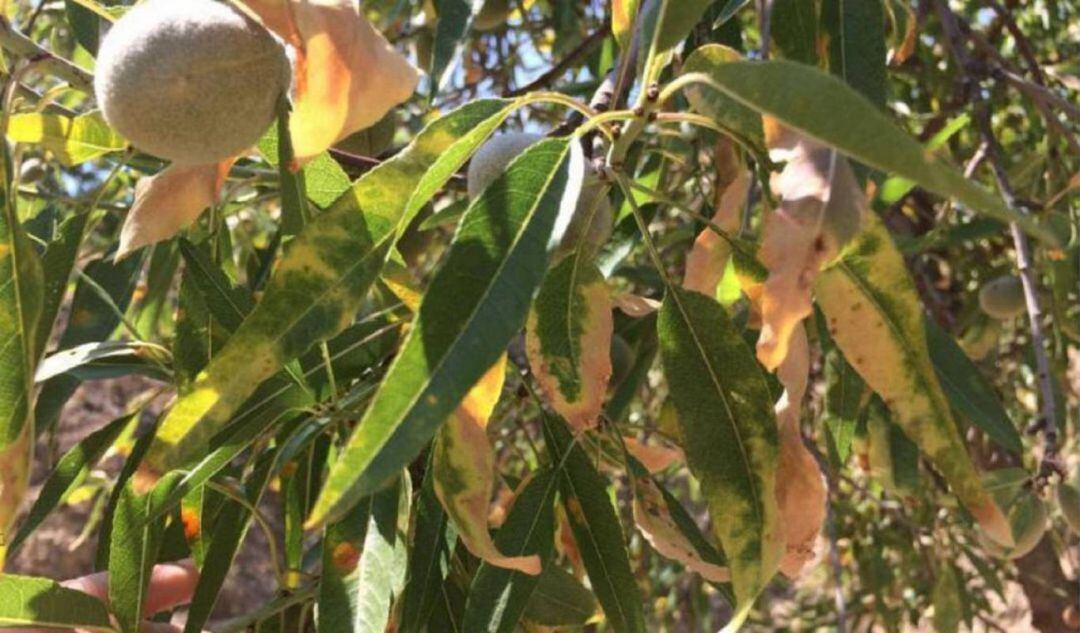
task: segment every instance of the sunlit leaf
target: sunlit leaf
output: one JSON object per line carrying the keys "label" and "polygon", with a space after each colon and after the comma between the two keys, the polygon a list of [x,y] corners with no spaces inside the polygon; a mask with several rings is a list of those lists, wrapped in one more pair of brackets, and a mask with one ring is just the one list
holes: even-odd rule
{"label": "sunlit leaf", "polygon": [[[506,101],[476,101],[430,124],[403,152],[362,177],[331,209],[317,218],[291,244],[277,266],[261,302],[196,381],[191,391],[180,399],[162,423],[143,474],[147,481],[201,453],[210,437],[219,431],[259,385],[274,374],[289,360],[297,357],[318,340],[324,340],[347,328],[381,270],[401,224],[426,200],[419,192],[421,183],[431,183],[426,190],[428,197],[447,180],[512,109]],[[466,149],[451,151],[464,136]]]}
{"label": "sunlit leaf", "polygon": [[545,397],[552,407],[578,431],[594,427],[602,408],[612,370],[610,352],[613,327],[610,293],[602,275],[582,249],[577,249],[554,266],[542,283],[529,315],[526,327],[526,349],[530,366]]}
{"label": "sunlit leaf", "polygon": [[43,276],[40,259],[18,222],[14,200],[11,195],[10,162],[6,145],[0,147],[0,351],[0,425],[0,564],[3,560],[10,529],[28,485],[34,440],[33,398],[34,392],[33,378],[37,361],[37,329],[42,307]]}
{"label": "sunlit leaf", "polygon": [[847,360],[893,412],[897,422],[943,475],[959,499],[987,532],[1002,543],[1011,543],[1010,529],[1003,514],[983,487],[958,431],[945,395],[935,374],[927,345],[920,300],[902,258],[883,224],[872,214],[866,214],[867,229],[848,248],[836,264],[822,272],[815,287],[818,302],[825,315],[829,332]]}
{"label": "sunlit leaf", "polygon": [[[731,252],[731,247],[727,240],[711,228],[707,226],[699,233],[686,259],[686,269],[683,286],[687,289],[709,296],[715,296],[717,289],[724,274]],[[743,212],[751,181],[749,172],[741,170],[733,181],[719,195],[714,215],[711,220],[715,226],[733,236],[741,226]]]}
{"label": "sunlit leaf", "polygon": [[410,331],[375,397],[339,459],[335,463],[308,523],[314,526],[341,512],[383,484],[389,476],[412,461],[477,380],[491,367],[523,324],[534,289],[539,285],[550,254],[561,238],[576,204],[584,172],[578,145],[563,139],[550,139],[531,146],[470,207],[440,270],[434,276]]}
{"label": "sunlit leaf", "polygon": [[776,161],[786,160],[785,168],[773,179],[772,188],[782,199],[779,207],[766,216],[759,257],[769,271],[760,300],[762,328],[757,347],[757,357],[766,368],[772,370],[779,366],[786,357],[792,332],[812,311],[811,293],[814,280],[822,266],[837,256],[844,244],[859,232],[863,215],[867,212],[865,198],[847,161],[835,151],[767,121],[766,129],[771,158]]}
{"label": "sunlit leaf", "polygon": [[200,216],[203,211],[214,203],[232,164],[232,159],[217,165],[172,165],[153,176],[140,179],[136,187],[134,203],[125,220],[116,257],[121,260],[140,248],[172,237]]}
{"label": "sunlit leaf", "polygon": [[244,0],[246,4],[262,18],[268,27],[296,49],[294,68],[294,108],[290,125],[295,157],[301,164],[320,154],[336,142],[354,132],[374,125],[392,108],[407,100],[412,94],[419,79],[419,72],[384,38],[351,0],[314,0],[279,2],[272,0]]}
{"label": "sunlit leaf", "polygon": [[838,79],[806,65],[785,61],[756,62],[728,61],[717,44],[696,49],[683,67],[707,75],[711,81],[710,87],[746,106],[773,117],[786,126],[833,147],[850,157],[876,169],[909,178],[931,192],[955,199],[974,210],[1006,222],[1017,222],[1029,232],[1053,243],[1056,237],[1029,217],[1007,208],[1002,201],[962,174],[954,166],[925,152],[919,143],[897,127],[883,112]]}
{"label": "sunlit leaf", "polygon": [[117,630],[111,624],[105,605],[100,600],[79,591],[62,587],[54,580],[9,574],[0,574],[0,628],[32,626],[61,629],[77,628],[97,632],[112,632]]}
{"label": "sunlit leaf", "polygon": [[95,112],[71,118],[62,115],[42,113],[24,113],[11,115],[6,137],[13,142],[37,145],[51,152],[64,165],[73,166],[107,154],[124,150],[128,143],[107,125],[99,113]]}

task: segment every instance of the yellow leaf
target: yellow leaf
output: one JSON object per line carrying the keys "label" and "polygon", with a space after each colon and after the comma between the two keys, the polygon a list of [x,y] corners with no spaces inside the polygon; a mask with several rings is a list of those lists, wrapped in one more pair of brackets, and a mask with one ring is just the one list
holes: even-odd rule
{"label": "yellow leaf", "polygon": [[298,165],[317,156],[339,140],[377,123],[394,107],[412,96],[419,79],[419,71],[384,38],[350,0],[244,0],[247,6],[257,14],[267,26],[295,48],[294,83],[294,108],[290,122],[293,149]]}
{"label": "yellow leaf", "polygon": [[812,311],[811,296],[813,282],[823,265],[835,258],[841,247],[857,233],[866,209],[865,199],[846,160],[834,150],[767,119],[766,126],[770,157],[775,161],[787,161],[783,171],[773,178],[772,188],[782,199],[780,207],[766,216],[759,258],[769,271],[761,297],[762,332],[757,347],[757,355],[762,364],[771,370],[779,366],[787,354],[789,340],[795,327]]}
{"label": "yellow leaf", "polygon": [[984,488],[959,433],[947,399],[935,374],[926,340],[924,318],[919,298],[901,255],[883,223],[873,214],[865,214],[866,229],[845,251],[841,259],[822,273],[815,286],[817,301],[826,318],[829,331],[847,361],[893,412],[895,421],[944,477],[965,507],[993,539],[1007,545],[1013,544],[1011,531],[1003,513]]}
{"label": "yellow leaf", "polygon": [[441,428],[436,438],[433,451],[434,487],[436,495],[458,529],[460,540],[472,554],[494,566],[515,570],[531,575],[538,575],[542,569],[539,556],[508,557],[499,552],[490,535],[488,518],[494,484],[494,455],[486,434],[486,426],[502,391],[505,379],[507,356],[503,356],[470,391],[456,411]]}
{"label": "yellow leaf", "polygon": [[137,183],[134,203],[125,220],[116,257],[118,261],[140,248],[170,238],[196,219],[206,208],[213,204],[235,159],[231,159],[216,165],[171,165],[156,175],[142,179]]}
{"label": "yellow leaf", "polygon": [[11,116],[8,123],[7,136],[12,142],[37,145],[53,153],[62,164],[72,166],[107,154],[124,150],[128,143],[110,128],[97,111],[72,118],[60,115],[40,113],[22,113]]}

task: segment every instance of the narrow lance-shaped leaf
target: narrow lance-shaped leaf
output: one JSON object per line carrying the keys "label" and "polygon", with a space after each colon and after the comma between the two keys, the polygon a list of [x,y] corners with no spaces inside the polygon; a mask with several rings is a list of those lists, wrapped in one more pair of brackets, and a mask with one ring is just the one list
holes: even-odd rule
{"label": "narrow lance-shaped leaf", "polygon": [[428,73],[432,80],[430,99],[434,99],[452,75],[472,25],[475,5],[478,12],[484,4],[479,0],[433,0],[437,14],[430,66]]}
{"label": "narrow lance-shaped leaf", "polygon": [[679,426],[691,471],[699,481],[713,521],[713,530],[727,557],[738,605],[731,626],[737,626],[744,620],[752,603],[776,570],[783,545],[774,490],[779,440],[768,385],[749,348],[725,311],[716,301],[702,295],[670,287],[657,322],[665,374],[678,416]]}
{"label": "narrow lance-shaped leaf", "polygon": [[323,575],[320,583],[318,633],[351,633],[355,631],[384,631],[389,621],[392,600],[402,592],[406,573],[406,543],[408,528],[411,490],[406,472],[396,483],[368,498],[347,514],[345,519],[328,526],[324,542]]}
{"label": "narrow lance-shaped leaf", "polygon": [[80,213],[65,220],[57,229],[58,236],[48,245],[42,257],[42,266],[44,279],[42,312],[38,324],[34,356],[40,359],[45,351],[64,297],[66,293],[78,253],[90,215],[89,213]]}
{"label": "narrow lance-shaped leaf", "polygon": [[850,157],[876,169],[909,178],[933,193],[955,199],[972,209],[1006,222],[1017,222],[1028,232],[1052,243],[1057,240],[1052,233],[1029,217],[1007,208],[1002,201],[969,179],[953,166],[925,152],[918,142],[893,124],[883,112],[838,79],[807,65],[784,61],[755,62],[727,61],[717,55],[718,45],[709,45],[696,50],[684,64],[684,72],[702,73],[708,77],[710,87],[746,106],[773,117],[786,126],[833,147]]}
{"label": "narrow lance-shaped leaf", "polygon": [[533,291],[539,285],[550,254],[561,239],[577,202],[584,170],[578,145],[565,139],[550,139],[531,146],[470,206],[443,266],[435,275],[405,342],[340,458],[333,465],[323,491],[308,521],[312,527],[339,513],[372,492],[413,459],[481,376],[495,363],[524,322]]}
{"label": "narrow lance-shaped leaf", "polygon": [[130,431],[137,421],[138,415],[134,414],[120,417],[84,438],[67,452],[58,462],[42,486],[37,498],[9,545],[9,551],[14,552],[54,509],[65,501],[68,495],[79,486],[105,453],[125,430]]}
{"label": "narrow lance-shaped leaf", "polygon": [[[596,613],[597,604],[593,594],[576,579],[574,575],[555,565],[547,565],[526,607],[523,617],[526,621],[546,627],[581,627],[590,621]],[[613,630],[623,631],[627,629],[617,629]]]}
{"label": "narrow lance-shaped leaf", "polygon": [[115,509],[109,537],[110,542],[108,563],[109,575],[108,593],[110,606],[122,633],[138,633],[144,616],[144,607],[146,602],[150,576],[160,548],[164,531],[165,518],[150,519],[158,514],[162,500],[167,497],[179,479],[180,473],[172,473],[160,481],[150,492],[139,496],[130,485],[125,485]]}
{"label": "narrow lance-shaped leaf", "polygon": [[620,520],[608,494],[607,482],[594,466],[589,456],[581,446],[576,445],[568,428],[561,421],[545,416],[543,428],[546,442],[555,462],[564,464],[560,484],[560,498],[576,544],[593,589],[604,611],[606,619],[613,630],[624,632],[644,632],[646,628],[642,597],[634,577]]}
{"label": "narrow lance-shaped leaf", "polygon": [[526,328],[526,350],[530,366],[545,397],[555,411],[563,417],[578,431],[594,428],[601,412],[612,370],[610,351],[613,332],[612,304],[609,289],[604,278],[583,249],[577,249],[553,267],[543,281],[528,317]]}
{"label": "narrow lance-shaped leaf", "polygon": [[540,573],[540,560],[536,557],[521,558],[505,556],[496,549],[489,532],[488,519],[495,480],[495,456],[486,433],[486,426],[503,389],[506,372],[505,353],[470,390],[458,408],[440,428],[434,443],[432,463],[435,493],[457,528],[460,540],[471,553],[487,563],[533,575]]}
{"label": "narrow lance-shaped leaf", "polygon": [[945,478],[959,499],[990,536],[1004,544],[1012,544],[1011,532],[1005,517],[985,490],[955,425],[949,405],[935,374],[928,350],[919,298],[903,261],[883,223],[872,214],[866,214],[867,228],[849,247],[837,263],[822,273],[815,287],[818,302],[825,315],[830,334],[849,362],[892,411],[897,422]]}
{"label": "narrow lance-shaped leaf", "polygon": [[757,357],[768,370],[776,369],[787,356],[789,343],[795,329],[812,311],[811,297],[813,282],[822,266],[836,257],[843,245],[859,232],[866,205],[864,196],[847,161],[835,151],[766,119],[766,133],[772,160],[787,161],[785,168],[773,179],[772,188],[782,199],[780,207],[766,216],[759,258],[769,271],[759,303],[762,317],[762,331],[757,346]]}
{"label": "narrow lance-shaped leaf", "polygon": [[[496,535],[495,542],[500,551],[519,556],[537,555],[544,567],[548,566],[554,551],[554,501],[558,486],[557,473],[545,469],[523,485],[506,520]],[[514,631],[539,581],[539,576],[532,576],[483,563],[476,573],[468,593],[462,628],[466,631],[487,631],[491,633],[507,633]]]}
{"label": "narrow lance-shaped leaf", "polygon": [[34,438],[33,397],[33,378],[37,361],[36,350],[36,334],[42,302],[43,275],[39,258],[18,222],[14,196],[11,195],[10,162],[6,145],[0,146],[0,351],[0,425],[0,566],[4,559],[9,533],[28,484]]}
{"label": "narrow lance-shaped leaf", "polygon": [[[197,379],[190,392],[181,398],[163,421],[142,473],[147,481],[203,452],[207,440],[222,428],[257,386],[317,341],[329,338],[348,326],[383,265],[400,225],[425,201],[409,195],[423,182],[431,182],[427,195],[433,195],[512,109],[513,102],[487,100],[474,102],[432,123],[400,154],[364,175],[331,209],[317,218],[293,241],[278,265],[263,299],[217,356]],[[456,142],[465,136],[467,148],[453,154]],[[455,159],[447,163],[446,155],[452,154]]]}
{"label": "narrow lance-shaped leaf", "polygon": [[403,598],[402,619],[399,624],[401,633],[418,633],[425,629],[438,601],[442,601],[442,587],[449,571],[450,560],[456,539],[456,535],[434,491],[434,478],[429,459],[428,465],[415,507],[415,525],[410,545],[409,568]]}
{"label": "narrow lance-shaped leaf", "polygon": [[825,0],[821,9],[821,18],[825,39],[824,46],[828,54],[829,70],[880,108],[884,108],[887,94],[885,24],[884,2],[853,2],[846,0]]}
{"label": "narrow lance-shaped leaf", "polygon": [[114,632],[107,610],[101,601],[83,592],[63,587],[53,580],[9,574],[0,574],[0,628],[17,627],[40,627],[62,629],[77,629],[98,632]]}
{"label": "narrow lance-shaped leaf", "polygon": [[[686,260],[686,269],[683,286],[687,289],[714,297],[721,281],[731,253],[731,247],[728,241],[707,225],[697,237]],[[717,175],[719,180],[724,175],[719,164],[735,162],[733,179],[722,186],[719,182],[715,211],[711,221],[719,229],[727,232],[729,236],[735,235],[742,223],[743,213],[751,181],[751,174],[735,159],[724,159],[735,150],[728,145],[719,145],[715,160],[718,164]]]}

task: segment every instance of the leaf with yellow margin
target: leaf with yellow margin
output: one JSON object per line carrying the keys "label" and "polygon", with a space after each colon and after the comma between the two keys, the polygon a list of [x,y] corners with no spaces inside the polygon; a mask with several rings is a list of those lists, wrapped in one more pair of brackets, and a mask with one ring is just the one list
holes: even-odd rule
{"label": "leaf with yellow margin", "polygon": [[296,161],[301,164],[319,155],[336,142],[355,132],[374,125],[391,109],[405,101],[412,95],[419,80],[420,72],[385,39],[351,0],[244,0],[245,4],[260,17],[267,26],[295,48],[294,79],[294,110],[291,116],[291,135]]}
{"label": "leaf with yellow margin", "polygon": [[496,547],[489,531],[488,519],[494,485],[495,457],[486,433],[486,426],[502,391],[505,381],[507,358],[505,353],[468,393],[458,408],[447,420],[437,433],[433,451],[434,490],[440,502],[456,526],[460,540],[472,554],[492,565],[532,575],[540,574],[540,558],[534,555],[517,557],[504,556]]}
{"label": "leaf with yellow margin", "polygon": [[583,250],[578,249],[555,265],[544,280],[534,301],[526,325],[526,351],[531,368],[547,401],[577,431],[593,428],[601,411],[612,369],[610,351],[613,332],[612,304],[609,290],[602,275]]}
{"label": "leaf with yellow margin", "polygon": [[134,203],[125,219],[116,256],[117,260],[125,258],[138,249],[173,237],[182,229],[199,217],[202,212],[213,204],[235,159],[229,159],[218,164],[202,165],[171,165],[154,176],[140,179],[136,186]]}
{"label": "leaf with yellow margin", "polygon": [[945,395],[935,374],[928,350],[920,301],[903,259],[882,222],[873,213],[865,216],[866,229],[845,251],[837,262],[822,272],[815,286],[818,303],[824,313],[829,333],[850,364],[893,412],[895,420],[945,478],[959,499],[988,535],[1005,545],[1013,542],[1007,519],[984,487],[961,438]]}
{"label": "leaf with yellow margin", "polygon": [[782,199],[779,208],[766,215],[759,257],[769,271],[760,301],[762,328],[757,347],[758,360],[769,370],[775,369],[784,361],[793,331],[812,311],[811,295],[813,282],[822,266],[837,256],[841,247],[857,233],[866,207],[865,198],[846,159],[835,151],[803,135],[784,128],[766,117],[766,136],[773,161],[788,161],[783,170],[773,178],[772,188]]}

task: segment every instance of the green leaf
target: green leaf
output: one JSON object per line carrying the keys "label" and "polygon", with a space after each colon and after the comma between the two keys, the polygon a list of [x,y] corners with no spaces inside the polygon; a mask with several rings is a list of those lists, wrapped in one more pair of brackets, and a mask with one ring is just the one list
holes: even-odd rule
{"label": "green leaf", "polygon": [[437,16],[430,66],[427,70],[432,83],[429,98],[433,100],[452,75],[457,61],[461,59],[462,50],[470,31],[474,15],[472,4],[477,4],[478,11],[484,3],[465,0],[434,0],[434,5]]}
{"label": "green leaf", "polygon": [[37,330],[35,349],[35,357],[40,358],[44,353],[68,286],[89,217],[89,213],[79,213],[65,220],[58,228],[58,237],[49,243],[42,257],[42,266],[44,278],[43,297],[43,304]]}
{"label": "green leaf", "polygon": [[825,0],[821,9],[821,19],[827,39],[826,43],[830,72],[837,76],[879,108],[885,108],[887,94],[885,24],[884,5],[879,1],[867,2],[856,0]]}
{"label": "green leaf", "polygon": [[[765,153],[765,140],[761,117],[759,113],[735,99],[712,90],[708,91],[699,86],[691,86],[687,91],[687,97],[694,110],[713,119],[720,126],[750,143],[752,148],[759,153]],[[709,74],[713,67],[742,60],[742,55],[734,49],[720,45],[709,45],[696,49],[684,63],[683,67],[684,73],[700,73]]]}
{"label": "green leaf", "polygon": [[33,505],[22,522],[18,531],[10,543],[9,552],[15,552],[21,545],[56,507],[64,503],[70,493],[78,488],[105,453],[125,430],[130,431],[137,422],[138,414],[133,414],[120,417],[98,430],[85,437],[61,457],[44,483]]}
{"label": "green leaf", "polygon": [[281,218],[280,231],[282,236],[289,237],[299,234],[312,217],[307,204],[303,174],[293,171],[295,160],[289,128],[290,106],[286,97],[279,98],[276,135],[277,163],[281,196]]}
{"label": "green leaf", "polygon": [[986,433],[988,437],[1004,448],[1020,455],[1023,450],[1020,434],[1006,412],[993,387],[951,336],[931,320],[926,319],[927,342],[936,374],[952,406],[966,418]]}
{"label": "green leaf", "polygon": [[392,601],[403,590],[406,573],[406,543],[408,530],[411,493],[407,471],[390,487],[373,495],[357,506],[341,521],[327,526],[323,549],[323,571],[318,602],[318,633],[351,633],[355,631],[384,631],[388,625]]}
{"label": "green leaf", "polygon": [[659,18],[653,46],[656,55],[668,52],[677,46],[689,35],[693,28],[700,20],[714,0],[659,0]]}
{"label": "green leaf", "polygon": [[424,630],[441,595],[442,587],[450,568],[450,558],[457,537],[434,491],[434,475],[429,458],[415,510],[415,526],[410,549],[409,566],[403,598],[402,619],[400,626],[400,633],[418,633]]}
{"label": "green leaf", "polygon": [[[328,208],[350,188],[351,184],[348,176],[339,164],[325,151],[306,163],[298,175],[293,174],[297,181],[293,186],[309,200],[321,209]],[[276,129],[267,133],[259,142],[257,148],[260,154],[273,166],[280,169],[278,134]]]}
{"label": "green leaf", "polygon": [[[572,574],[557,566],[550,564],[543,571],[522,616],[528,621],[547,627],[569,627],[584,626],[596,613],[597,604],[593,594],[578,581]],[[611,622],[612,631],[628,631]]]}
{"label": "green leaf", "polygon": [[1017,222],[1032,234],[1053,243],[1057,240],[1052,233],[1026,216],[1009,209],[995,196],[963,175],[953,166],[926,153],[920,144],[892,123],[884,113],[840,80],[809,66],[785,61],[755,62],[719,62],[717,45],[696,49],[685,66],[707,74],[712,82],[709,86],[744,105],[776,118],[785,125],[806,134],[875,169],[905,177],[936,194],[956,199],[973,210],[1007,222]]}
{"label": "green leaf", "polygon": [[98,632],[112,632],[116,630],[112,627],[105,605],[99,600],[83,592],[63,587],[53,580],[9,574],[0,574],[0,628],[31,626],[62,629],[78,628]]}
{"label": "green leaf", "polygon": [[703,295],[671,287],[659,314],[658,327],[663,363],[690,469],[700,482],[713,522],[713,531],[726,554],[738,603],[734,622],[740,622],[755,599],[776,570],[783,547],[775,494],[775,481],[779,442],[770,389],[754,355],[725,311],[717,302]]}
{"label": "green leaf", "polygon": [[865,229],[833,266],[822,271],[815,286],[818,304],[825,315],[829,332],[847,360],[893,412],[895,421],[919,447],[948,482],[957,496],[986,531],[1002,542],[1009,543],[1011,532],[1003,514],[984,489],[952,417],[948,402],[935,373],[927,343],[923,314],[918,295],[904,262],[882,221],[872,212],[864,217]]}
{"label": "green leaf", "polygon": [[826,386],[825,401],[825,424],[827,435],[828,452],[832,465],[836,468],[842,467],[850,456],[855,429],[860,415],[864,407],[864,396],[868,391],[862,379],[846,360],[830,336],[824,317],[818,309],[816,320],[818,337],[821,342],[824,359],[824,374]]}
{"label": "green leaf", "polygon": [[642,597],[633,573],[620,520],[608,493],[608,484],[594,466],[583,448],[574,443],[572,435],[563,422],[545,416],[543,428],[547,444],[555,462],[564,464],[560,482],[561,500],[593,589],[603,608],[607,621],[613,630],[623,632],[645,632],[646,628]]}
{"label": "green leaf", "polygon": [[106,341],[97,343],[89,343],[57,352],[44,359],[38,367],[35,380],[41,383],[65,374],[70,374],[81,380],[89,380],[107,378],[133,374],[140,374],[164,381],[170,380],[171,375],[163,366],[167,360],[161,347],[154,344],[131,341]]}
{"label": "green leaf", "polygon": [[564,139],[550,139],[531,146],[470,206],[442,267],[434,276],[406,340],[343,453],[331,468],[327,483],[308,522],[315,526],[341,513],[412,461],[479,378],[495,363],[523,324],[534,289],[539,285],[549,257],[575,207],[583,172],[577,145]]}
{"label": "green leaf", "polygon": [[[203,452],[208,439],[223,427],[257,386],[316,342],[330,338],[350,325],[363,299],[381,271],[400,228],[412,220],[410,215],[445,183],[492,130],[512,111],[512,105],[500,100],[475,101],[432,123],[401,153],[366,174],[326,212],[307,225],[303,233],[292,241],[276,267],[264,298],[199,377],[190,392],[178,400],[161,425],[147,459],[147,470],[160,474]],[[478,138],[468,133],[481,127],[487,131]]]}
{"label": "green leaf", "polygon": [[212,534],[203,535],[211,540],[188,611],[185,633],[197,633],[203,629],[210,616],[234,559],[254,518],[250,508],[257,507],[273,474],[277,456],[276,451],[262,454],[259,462],[245,483],[244,494],[249,506],[229,499],[214,522]]}
{"label": "green leaf", "polygon": [[99,16],[89,9],[81,5],[75,0],[65,0],[64,4],[67,20],[73,32],[78,43],[91,54],[96,56],[100,40],[101,25]]}
{"label": "green leaf", "polygon": [[804,64],[816,66],[818,62],[818,20],[816,3],[809,0],[774,0],[772,7],[771,36],[777,50],[784,58]]}
{"label": "green leaf", "polygon": [[108,568],[109,572],[108,589],[109,603],[122,633],[138,633],[145,615],[143,609],[146,599],[151,571],[156,561],[164,532],[165,519],[147,520],[157,514],[162,500],[169,494],[179,478],[179,473],[171,473],[160,481],[150,492],[144,495],[136,494],[131,485],[125,485],[114,514],[111,526]]}
{"label": "green leaf", "polygon": [[127,146],[127,142],[110,128],[98,112],[94,112],[71,118],[63,115],[39,113],[26,113],[11,115],[6,138],[16,143],[37,145],[53,153],[63,165],[72,166],[115,152],[123,151]]}
{"label": "green leaf", "polygon": [[[537,473],[518,495],[505,522],[496,534],[495,542],[499,550],[510,556],[538,555],[544,568],[550,564],[554,549],[554,500],[558,483],[557,475],[549,469]],[[483,563],[475,575],[468,593],[462,629],[466,631],[486,631],[490,633],[508,633],[514,630],[539,582],[539,576],[532,576]]]}
{"label": "green leaf", "polygon": [[41,313],[43,276],[39,257],[18,222],[14,197],[8,194],[11,190],[10,171],[11,164],[6,144],[0,148],[0,351],[0,469],[0,566],[3,562],[9,531],[27,487],[35,435],[33,409],[34,387],[33,380],[36,364],[37,329]]}

